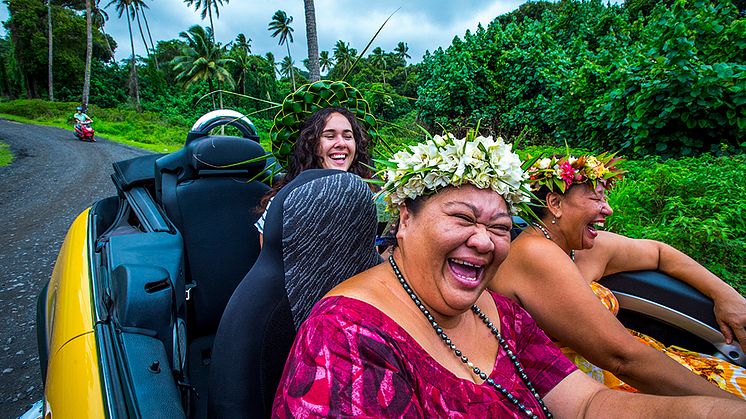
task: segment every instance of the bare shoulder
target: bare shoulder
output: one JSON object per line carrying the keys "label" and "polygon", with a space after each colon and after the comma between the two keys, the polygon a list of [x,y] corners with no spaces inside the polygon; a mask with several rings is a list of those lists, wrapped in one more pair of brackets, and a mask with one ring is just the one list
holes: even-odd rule
{"label": "bare shoulder", "polygon": [[508,256],[498,270],[489,287],[494,291],[521,302],[521,294],[525,294],[528,288],[542,287],[560,272],[570,270],[576,270],[571,260],[557,245],[543,237],[530,235],[532,236],[521,236],[512,243]]}
{"label": "bare shoulder", "polygon": [[381,294],[383,280],[386,268],[386,264],[380,264],[348,279],[339,284],[327,293],[326,296],[343,296],[356,299],[374,304],[384,298]]}

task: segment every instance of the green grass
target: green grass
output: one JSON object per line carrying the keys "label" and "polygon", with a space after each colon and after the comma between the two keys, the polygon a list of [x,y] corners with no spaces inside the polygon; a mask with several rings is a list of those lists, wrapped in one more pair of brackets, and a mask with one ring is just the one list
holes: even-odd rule
{"label": "green grass", "polygon": [[[180,149],[193,122],[178,118],[166,118],[155,112],[139,112],[126,108],[101,108],[91,105],[87,114],[93,119],[96,136],[132,146],[157,152],[170,152]],[[33,100],[17,100],[0,103],[0,117],[19,122],[53,126],[72,130],[71,118],[77,103],[51,102],[37,99]],[[268,121],[254,119],[263,146],[269,150]],[[228,128],[225,135],[230,135],[235,133]]]}
{"label": "green grass", "polygon": [[9,148],[7,144],[0,142],[0,167],[6,166],[10,164],[11,163],[13,159],[13,155]]}

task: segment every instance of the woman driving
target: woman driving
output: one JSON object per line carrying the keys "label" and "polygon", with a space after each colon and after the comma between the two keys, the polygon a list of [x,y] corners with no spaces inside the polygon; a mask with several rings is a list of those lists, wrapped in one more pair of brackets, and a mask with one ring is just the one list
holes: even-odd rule
{"label": "woman driving", "polygon": [[[717,319],[728,342],[736,335],[742,347],[746,348],[746,300],[736,291],[692,259],[670,246],[656,241],[632,239],[598,229],[613,212],[607,201],[606,192],[623,173],[612,156],[604,154],[597,156],[555,157],[538,160],[529,169],[531,185],[536,197],[547,204],[536,209],[540,219],[520,234],[511,246],[510,254],[491,283],[489,288],[516,301],[531,314],[541,328],[564,346],[563,351],[582,369],[610,387],[661,395],[701,395],[736,397],[719,389],[746,398],[746,377],[744,370],[722,360],[673,347],[668,348],[648,336],[628,332],[615,316],[619,306],[613,294],[597,282],[601,277],[622,271],[659,270],[696,288],[714,300]],[[692,369],[704,378],[691,374]]]}
{"label": "woman driving", "polygon": [[273,415],[280,417],[364,416],[369,417],[596,417],[623,410],[625,414],[714,415],[746,415],[746,403],[705,397],[667,398],[611,391],[578,371],[515,302],[485,289],[510,248],[511,215],[528,202],[520,159],[502,139],[477,137],[472,132],[463,139],[438,136],[396,154],[387,165],[384,193],[392,211],[398,213],[397,245],[387,261],[340,284],[319,301],[298,332],[283,373],[273,406]]}

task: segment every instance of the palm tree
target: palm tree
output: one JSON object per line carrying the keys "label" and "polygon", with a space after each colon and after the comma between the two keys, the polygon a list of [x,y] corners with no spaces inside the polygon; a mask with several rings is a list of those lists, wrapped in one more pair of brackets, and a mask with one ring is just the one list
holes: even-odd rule
{"label": "palm tree", "polygon": [[53,76],[53,30],[52,23],[51,4],[51,0],[47,0],[47,7],[48,39],[48,93],[50,101],[54,101]]}
{"label": "palm tree", "polygon": [[106,33],[104,29],[105,24],[109,17],[107,13],[100,7],[100,0],[96,0],[96,4],[92,11],[93,25],[99,29],[104,36],[105,44],[106,42],[107,49],[112,59],[114,59],[114,52],[110,45],[109,38]]}
{"label": "palm tree", "polygon": [[251,54],[251,45],[252,39],[246,37],[243,33],[239,33],[236,38],[234,45],[237,48],[242,51],[246,54]]}
{"label": "palm tree", "polygon": [[104,7],[107,7],[114,4],[119,18],[121,18],[123,14],[126,15],[128,24],[129,36],[131,44],[132,57],[131,58],[131,81],[132,79],[131,88],[132,86],[131,92],[135,101],[136,108],[139,112],[141,110],[137,72],[135,51],[129,10],[132,0],[112,0]]}
{"label": "palm tree", "polygon": [[274,70],[273,74],[279,74],[279,72],[277,68],[277,62],[275,62],[274,56],[272,52],[268,52],[265,54],[265,58],[272,67]]}
{"label": "palm tree", "polygon": [[84,109],[87,109],[89,99],[91,70],[92,48],[93,48],[92,41],[92,9],[91,0],[85,0],[86,12],[86,54],[85,63],[84,82],[81,102]]}
{"label": "palm tree", "polygon": [[248,72],[251,68],[251,61],[249,55],[239,49],[237,54],[235,54],[233,59],[237,75],[237,83],[241,88],[240,94],[246,94],[246,80]]}
{"label": "palm tree", "polygon": [[304,0],[305,15],[309,63],[308,67],[309,71],[309,78],[310,82],[314,82],[320,80],[320,69],[317,34],[316,26],[314,0]]}
{"label": "palm tree", "polygon": [[213,9],[215,14],[216,18],[219,18],[219,10],[218,5],[223,6],[223,3],[228,4],[230,0],[184,0],[187,5],[190,6],[195,5],[195,10],[201,10],[201,17],[204,21],[204,19],[209,16],[211,34],[213,42],[215,41],[214,37],[215,29],[214,31],[213,13]]}
{"label": "palm tree", "polygon": [[386,57],[381,47],[376,47],[372,52],[371,60],[373,65],[381,69],[382,76],[384,86],[386,83],[385,79],[386,61]]}
{"label": "palm tree", "polygon": [[329,56],[329,52],[327,51],[321,51],[320,56],[320,70],[324,72],[328,72],[334,64],[334,63],[333,59]]}
{"label": "palm tree", "polygon": [[[283,10],[277,10],[273,16],[271,21],[268,26],[268,30],[274,31],[271,35],[273,38],[280,34],[279,45],[285,44],[287,46],[289,62],[293,63],[290,51],[289,44],[293,42],[293,37],[292,32],[295,30],[289,25],[293,22],[293,17],[287,15]],[[291,71],[293,90],[296,90],[295,75],[293,71]]]}
{"label": "palm tree", "polygon": [[407,77],[407,73],[406,66],[407,66],[406,59],[411,57],[408,53],[408,47],[406,43],[404,42],[399,42],[394,50],[398,58],[402,60],[404,66],[405,78]]}
{"label": "palm tree", "polygon": [[[210,29],[195,24],[185,32],[182,32],[178,35],[186,41],[186,46],[182,51],[182,55],[175,57],[171,62],[174,66],[174,70],[179,71],[176,80],[182,83],[187,87],[201,81],[207,81],[210,93],[215,92],[214,83],[217,83],[219,90],[223,84],[233,87],[234,82],[227,68],[227,64],[234,61],[229,58],[223,58],[226,54],[226,48],[213,42],[213,37]],[[223,109],[222,92],[218,92],[219,106]],[[215,96],[211,95],[213,105],[215,109]]]}
{"label": "palm tree", "polygon": [[[142,0],[132,0],[133,5],[137,19],[142,38],[147,50],[148,50],[148,55],[154,59],[154,63],[157,69],[159,69],[159,65],[157,59],[155,51],[155,45],[153,41],[151,32],[149,28],[149,24],[144,10],[150,7]],[[145,41],[139,17],[141,14],[145,23],[146,29],[150,43],[150,49],[148,49],[148,45]],[[152,50],[152,56],[150,51]]]}
{"label": "palm tree", "polygon": [[293,74],[295,73],[294,68],[294,63],[291,58],[292,57],[286,56],[282,61],[280,64],[280,74],[287,78],[288,77],[294,77]]}
{"label": "palm tree", "polygon": [[335,62],[337,66],[340,66],[342,71],[346,72],[353,63],[356,52],[355,50],[349,47],[349,43],[346,43],[340,40],[338,40],[335,45],[333,52]]}

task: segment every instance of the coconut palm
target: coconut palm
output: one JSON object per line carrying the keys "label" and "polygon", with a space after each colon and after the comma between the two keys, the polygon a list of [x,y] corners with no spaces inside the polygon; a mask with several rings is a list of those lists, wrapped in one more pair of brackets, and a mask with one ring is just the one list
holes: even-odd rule
{"label": "coconut palm", "polygon": [[[155,51],[155,45],[153,41],[151,32],[149,28],[149,24],[146,16],[145,9],[149,9],[149,5],[145,4],[144,0],[132,0],[132,4],[135,12],[135,16],[137,19],[139,29],[144,43],[149,56],[153,58],[156,69],[159,69],[159,65],[157,59]],[[142,16],[146,29],[150,43],[150,48],[145,41],[144,35],[140,21],[139,16]],[[150,51],[152,50],[152,56],[150,52]]]}
{"label": "coconut palm", "polygon": [[407,58],[411,58],[411,57],[408,53],[408,47],[406,43],[404,42],[399,42],[394,50],[398,58],[402,60],[403,62],[405,75],[405,79],[407,75],[406,64],[407,66],[406,60]]}
{"label": "coconut palm", "polygon": [[[221,86],[234,87],[234,82],[227,68],[228,63],[234,62],[231,58],[226,58],[226,48],[213,42],[213,37],[210,29],[196,24],[178,35],[186,41],[186,46],[182,51],[182,55],[175,57],[171,62],[174,66],[174,70],[179,72],[175,79],[187,88],[197,82],[206,81],[210,92],[215,92],[214,86],[216,83],[220,91]],[[218,95],[220,108],[223,108],[222,91]],[[214,95],[211,95],[213,105],[215,109]]]}
{"label": "coconut palm", "polygon": [[107,47],[107,50],[113,61],[114,59],[114,52],[110,45],[109,38],[106,33],[104,27],[106,22],[109,18],[108,14],[100,7],[100,0],[96,0],[95,6],[92,11],[92,22],[95,27],[104,35],[104,39]]}
{"label": "coconut palm", "polygon": [[286,55],[280,64],[280,74],[285,77],[294,77],[295,70],[294,66],[294,62],[292,61],[291,57],[287,56]]}
{"label": "coconut palm", "polygon": [[355,50],[349,47],[349,43],[346,43],[340,40],[338,40],[335,45],[333,52],[335,64],[341,68],[342,72],[346,72],[351,66],[354,60],[356,54]]}
{"label": "coconut palm", "polygon": [[184,0],[187,5],[190,6],[195,5],[195,10],[201,10],[201,17],[204,21],[204,19],[209,16],[211,34],[213,42],[215,41],[214,36],[215,31],[213,19],[213,11],[216,18],[219,18],[219,9],[218,5],[223,6],[224,3],[228,4],[230,0]]}
{"label": "coconut palm", "polygon": [[[268,26],[268,31],[274,31],[271,35],[273,38],[280,34],[279,45],[285,44],[287,46],[288,54],[288,61],[292,64],[292,59],[289,44],[293,42],[293,37],[292,32],[295,30],[289,25],[293,22],[293,17],[287,15],[283,10],[277,10],[273,16],[271,21]],[[294,71],[291,71],[293,90],[296,90],[295,76]]]}
{"label": "coconut palm", "polygon": [[382,77],[384,86],[386,83],[385,75],[386,69],[386,57],[382,48],[376,47],[372,52],[371,60],[374,67],[381,69]]}
{"label": "coconut palm", "polygon": [[240,52],[234,55],[233,60],[235,71],[236,78],[236,82],[240,87],[240,94],[246,94],[246,81],[247,75],[251,67],[251,62],[248,54]]}
{"label": "coconut palm", "polygon": [[327,72],[331,69],[334,64],[333,57],[332,59],[329,55],[329,51],[321,51],[320,56],[320,71]]}
{"label": "coconut palm", "polygon": [[51,0],[47,0],[47,12],[48,34],[48,90],[49,100],[54,102],[53,75],[53,30],[52,21],[51,4]]}
{"label": "coconut palm", "polygon": [[139,94],[139,90],[134,42],[130,17],[130,9],[132,0],[112,0],[104,7],[109,7],[110,5],[114,5],[120,19],[124,14],[127,18],[128,28],[132,54],[130,62],[131,62],[131,81],[130,85],[131,89],[131,93],[135,101],[136,108],[139,112],[141,109]]}
{"label": "coconut palm", "polygon": [[243,33],[239,33],[236,38],[233,45],[237,48],[242,51],[246,54],[251,54],[251,45],[252,39],[246,37]]}
{"label": "coconut palm", "polygon": [[279,72],[277,66],[280,63],[275,62],[275,60],[274,56],[272,52],[268,52],[265,54],[265,58],[267,61],[272,67],[274,69],[273,74],[279,74]]}
{"label": "coconut palm", "polygon": [[320,80],[320,69],[317,34],[316,26],[314,0],[304,0],[305,15],[309,63],[308,64],[310,82],[314,82]]}
{"label": "coconut palm", "polygon": [[92,41],[92,7],[91,0],[85,0],[86,14],[86,50],[85,65],[83,89],[81,101],[83,108],[87,109],[89,98],[90,86],[91,70],[92,48],[93,48]]}

